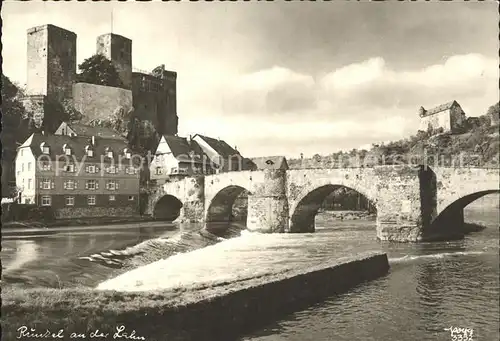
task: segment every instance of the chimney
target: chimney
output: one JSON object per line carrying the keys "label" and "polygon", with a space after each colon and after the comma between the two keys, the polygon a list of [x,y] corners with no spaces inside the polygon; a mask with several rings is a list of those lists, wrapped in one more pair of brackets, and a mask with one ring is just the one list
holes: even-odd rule
{"label": "chimney", "polygon": [[94,147],[96,144],[96,142],[94,134],[91,138],[91,143]]}

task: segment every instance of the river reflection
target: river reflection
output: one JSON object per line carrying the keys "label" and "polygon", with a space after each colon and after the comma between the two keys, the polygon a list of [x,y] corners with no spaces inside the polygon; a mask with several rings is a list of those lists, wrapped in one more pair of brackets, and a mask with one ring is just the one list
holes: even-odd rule
{"label": "river reflection", "polygon": [[170,236],[179,232],[179,226],[172,224],[153,222],[155,223],[147,223],[89,227],[81,228],[76,227],[41,229],[23,229],[3,231],[2,242],[2,284],[17,284],[25,287],[40,286],[54,287],[80,285],[92,285],[109,277],[112,273],[108,267],[79,259],[82,256],[87,256],[104,250],[123,249],[153,238]]}

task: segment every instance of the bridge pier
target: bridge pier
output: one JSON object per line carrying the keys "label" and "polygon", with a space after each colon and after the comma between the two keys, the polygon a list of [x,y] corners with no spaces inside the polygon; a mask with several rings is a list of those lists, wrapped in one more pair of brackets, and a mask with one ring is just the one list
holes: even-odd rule
{"label": "bridge pier", "polygon": [[454,207],[443,211],[431,224],[431,225],[423,229],[421,237],[419,241],[432,241],[449,240],[462,239],[465,235],[463,227],[465,223],[463,207]]}
{"label": "bridge pier", "polygon": [[184,187],[184,199],[183,206],[181,210],[180,218],[184,221],[189,222],[203,222],[205,214],[205,205],[204,201],[205,191],[205,180],[204,176],[195,176],[197,177],[192,177],[190,182]]}
{"label": "bridge pier", "polygon": [[248,195],[248,206],[247,229],[253,231],[264,233],[280,233],[288,230],[288,220],[289,212],[288,201],[286,193],[286,170],[264,170],[264,181],[256,186],[252,194]]}

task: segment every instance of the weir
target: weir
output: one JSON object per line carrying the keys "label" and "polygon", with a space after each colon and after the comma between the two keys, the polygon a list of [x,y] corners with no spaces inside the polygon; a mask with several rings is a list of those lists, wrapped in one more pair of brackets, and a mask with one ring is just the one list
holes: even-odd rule
{"label": "weir", "polygon": [[[27,309],[33,308],[43,313],[43,319],[50,322],[50,328],[56,330],[63,329],[67,332],[84,331],[90,326],[104,330],[114,330],[116,326],[124,325],[129,332],[133,330],[147,340],[195,340],[214,341],[234,339],[257,328],[274,321],[292,312],[304,309],[329,297],[341,294],[365,282],[388,274],[389,266],[387,255],[383,253],[365,253],[355,257],[333,260],[314,267],[257,277],[246,280],[212,286],[192,287],[182,293],[177,291],[125,292],[94,290],[69,290],[30,292],[32,299],[21,306],[13,299],[3,303],[2,312],[6,327],[2,332],[6,339],[14,339],[17,334],[15,321]],[[74,301],[78,297],[78,318],[61,320],[60,315],[70,316],[74,314]],[[38,306],[36,295],[44,295],[39,301],[60,303]],[[51,295],[58,296],[51,299]]]}

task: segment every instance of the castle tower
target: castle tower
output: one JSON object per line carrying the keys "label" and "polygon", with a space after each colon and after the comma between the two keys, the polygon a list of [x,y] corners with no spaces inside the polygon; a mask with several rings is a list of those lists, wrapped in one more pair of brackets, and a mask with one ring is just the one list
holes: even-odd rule
{"label": "castle tower", "polygon": [[143,121],[150,121],[153,125],[157,133],[161,135],[175,135],[178,131],[178,118],[176,108],[176,88],[177,72],[165,70],[164,64],[157,67],[151,72],[133,72],[133,86],[132,90],[134,111],[137,118]]}
{"label": "castle tower", "polygon": [[76,42],[77,34],[68,30],[49,24],[30,28],[27,33],[27,91],[29,95],[40,95],[59,100],[72,97],[72,86],[75,81],[76,75]]}
{"label": "castle tower", "polygon": [[109,34],[104,34],[97,37],[96,52],[99,54],[103,55],[111,61],[115,67],[123,84],[125,89],[132,89],[132,40],[116,34],[108,33]]}

